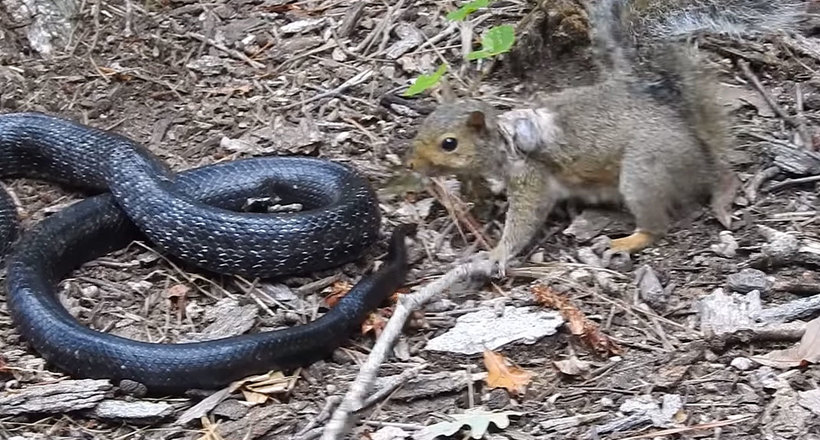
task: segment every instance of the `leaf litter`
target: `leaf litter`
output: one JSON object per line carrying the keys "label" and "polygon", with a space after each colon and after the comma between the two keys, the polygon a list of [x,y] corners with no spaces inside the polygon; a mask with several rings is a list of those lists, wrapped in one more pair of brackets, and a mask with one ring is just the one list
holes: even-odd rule
{"label": "leaf litter", "polygon": [[[795,129],[764,104],[753,87],[730,74],[722,98],[739,119],[735,127],[742,141],[731,159],[745,184],[733,207],[737,221],[728,232],[704,215],[674,229],[662,244],[619,266],[596,249],[595,236],[629,231],[613,212],[583,218],[569,205],[547,221],[528,268],[549,291],[531,290],[528,274],[479,286],[464,282],[435,307],[417,312],[396,345],[394,357],[381,367],[380,377],[402,380],[363,411],[368,421],[357,426],[357,435],[398,423],[410,435],[444,421],[437,429],[513,439],[548,436],[582,438],[594,432],[629,438],[680,434],[746,438],[806,438],[816,426],[818,375],[811,343],[817,314],[817,282],[802,276],[818,268],[816,175],[820,169],[816,152],[793,147]],[[523,2],[472,2],[478,8],[466,18],[479,41],[494,24],[519,24],[510,56],[475,89],[461,43],[467,28],[452,25],[444,16],[453,9],[430,2],[210,2],[79,2],[72,32],[30,42],[28,24],[51,19],[49,15],[20,16],[3,13],[21,2],[1,0],[0,11],[0,108],[4,111],[47,111],[115,130],[143,142],[176,170],[253,155],[305,154],[343,161],[361,170],[381,190],[402,175],[400,160],[421,116],[430,112],[439,89],[400,99],[416,78],[445,66],[447,86],[504,107],[537,91],[585,81],[595,68],[573,58],[572,31],[580,16],[569,8],[551,16],[549,27]],[[11,398],[24,407],[42,398],[29,393],[50,385],[69,406],[60,407],[61,418],[26,410],[0,422],[4,434],[26,438],[44,434],[73,438],[315,438],[373,342],[373,332],[357,335],[334,355],[290,376],[273,372],[222,390],[170,399],[124,396],[124,384],[84,387],[52,369],[18,338],[0,295],[0,399]],[[205,332],[212,323],[225,323],[216,334],[246,333],[310,321],[329,307],[324,289],[338,279],[350,286],[384,253],[381,247],[362,260],[324,273],[276,281],[279,286],[191,272],[138,245],[86,265],[61,285],[61,299],[86,326],[139,339],[174,343]],[[415,182],[381,195],[386,231],[407,219],[420,223],[408,286],[413,290],[442,274],[453,262],[498,239],[504,200],[491,197],[484,213],[464,193],[448,199],[441,190],[429,191]],[[463,316],[483,310],[505,313],[508,306],[534,315],[555,308],[565,330],[502,343],[505,367],[516,365],[533,375],[522,395],[486,385],[480,348],[468,354],[424,350],[425,344],[453,330]],[[729,74],[736,59],[764,60],[753,68],[776,104],[812,122],[820,117],[812,38],[766,36],[741,42],[709,38],[705,44]],[[25,179],[7,182],[20,204],[25,228],[79,198],[65,189]],[[159,419],[114,420],[146,402],[170,404],[172,413],[143,406]],[[686,421],[663,410],[665,395],[684,396]],[[244,402],[249,411],[229,417],[214,409],[224,402]],[[748,283],[733,276],[749,267],[764,273]],[[724,300],[702,303],[721,287]],[[768,353],[777,368],[757,362]],[[638,285],[637,268],[651,275]],[[497,324],[496,315],[485,318],[485,328]],[[518,78],[515,65],[523,65],[526,79]],[[637,424],[617,424],[632,415]],[[556,30],[553,36],[527,29]],[[416,377],[402,373],[422,368]],[[728,313],[712,313],[724,304]],[[87,405],[101,408],[95,417]],[[657,425],[647,413],[657,411]]]}

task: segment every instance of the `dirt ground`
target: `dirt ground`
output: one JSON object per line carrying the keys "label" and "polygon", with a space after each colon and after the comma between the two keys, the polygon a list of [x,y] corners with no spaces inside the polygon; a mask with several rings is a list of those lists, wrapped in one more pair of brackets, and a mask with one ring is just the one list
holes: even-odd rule
{"label": "dirt ground", "polygon": [[[710,37],[703,45],[722,66],[726,105],[732,107],[738,141],[731,160],[743,183],[733,205],[734,223],[728,234],[706,209],[695,212],[655,247],[629,259],[598,263],[585,252],[596,235],[629,233],[631,224],[616,212],[564,205],[547,221],[540,241],[528,254],[519,275],[488,283],[461,284],[416,314],[379,375],[386,378],[419,367],[420,375],[364,410],[352,438],[406,438],[475,407],[496,414],[486,439],[572,438],[820,439],[820,370],[809,362],[771,366],[751,358],[794,346],[819,307],[772,322],[763,330],[715,335],[703,329],[705,299],[718,289],[743,295],[754,282],[731,280],[739,274],[753,274],[764,309],[817,298],[820,287],[812,245],[820,238],[818,190],[820,154],[794,147],[800,121],[816,144],[815,125],[820,107],[820,45],[814,37],[772,35],[734,43]],[[42,111],[121,133],[141,142],[177,170],[255,155],[310,155],[349,163],[365,173],[381,196],[385,235],[402,221],[421,224],[411,249],[413,265],[407,286],[417,290],[476,249],[476,238],[433,197],[409,179],[401,160],[421,118],[436,102],[429,93],[416,100],[399,97],[414,76],[434,70],[442,58],[453,64],[449,83],[460,96],[469,93],[508,108],[534,91],[587,83],[593,71],[581,48],[556,49],[571,35],[559,26],[542,30],[555,38],[539,49],[525,35],[519,43],[527,50],[511,55],[478,84],[475,64],[461,62],[463,30],[443,19],[456,2],[224,1],[83,1],[77,4],[76,21],[64,40],[54,39],[50,56],[34,49],[28,37],[32,18],[13,13],[14,0],[0,1],[0,111]],[[354,282],[384,255],[382,244],[356,263],[324,273],[258,282],[191,271],[153,251],[148,243],[139,243],[84,266],[61,284],[61,299],[72,314],[92,328],[139,340],[170,343],[259,331],[305,322],[326,310],[324,297],[342,282]],[[316,438],[374,343],[374,332],[357,335],[331,358],[296,372],[284,385],[234,391],[206,415],[178,425],[179,417],[204,397],[148,398],[129,395],[116,386],[102,387],[97,401],[72,407],[47,404],[0,417],[0,439],[243,439]],[[565,326],[532,344],[513,342],[495,350],[532,375],[523,394],[488,386],[482,375],[488,369],[482,356],[425,350],[427,342],[453,328],[458,317],[480,310],[539,307],[530,290],[534,282],[548,286],[621,348],[616,356],[598,356]],[[40,359],[18,336],[0,294],[0,400],[37,386],[73,382]],[[19,200],[26,228],[83,195],[29,179],[3,182]],[[473,16],[475,38],[493,24],[518,23],[533,7],[525,1],[501,1]],[[805,246],[782,262],[772,258],[761,226],[792,234]],[[498,239],[504,203],[500,197],[489,212],[475,212],[490,242]],[[787,118],[770,110],[736,62],[746,61]],[[150,403],[132,416],[106,414],[102,402]],[[493,417],[482,413],[472,419],[473,432]],[[390,316],[390,307],[380,310],[381,321]],[[578,236],[565,233],[571,223]]]}

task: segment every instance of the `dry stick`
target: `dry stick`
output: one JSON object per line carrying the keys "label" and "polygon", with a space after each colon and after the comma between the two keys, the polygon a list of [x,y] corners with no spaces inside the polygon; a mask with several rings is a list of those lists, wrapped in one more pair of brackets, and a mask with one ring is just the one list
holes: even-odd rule
{"label": "dry stick", "polygon": [[820,181],[820,175],[815,175],[799,178],[789,179],[772,185],[768,188],[768,192],[774,192],[785,187],[806,183],[810,183]]}
{"label": "dry stick", "polygon": [[333,89],[318,94],[306,99],[301,100],[297,102],[275,108],[273,110],[280,111],[290,109],[325,98],[340,95],[348,89],[361,84],[368,80],[372,76],[373,72],[372,70],[366,70],[360,72],[337,87]]}
{"label": "dry stick", "polygon": [[361,368],[355,380],[351,385],[342,402],[336,410],[326,426],[322,436],[322,440],[330,440],[341,439],[347,433],[354,423],[355,412],[361,408],[365,398],[376,378],[379,368],[388,356],[389,352],[394,345],[411,313],[457,282],[467,277],[479,274],[489,274],[492,266],[488,259],[456,266],[437,280],[431,283],[414,293],[400,296],[398,304],[394,312]]}
{"label": "dry stick", "polygon": [[459,232],[463,237],[465,232],[457,225],[461,222],[476,236],[476,242],[486,250],[490,250],[491,247],[481,230],[481,227],[477,220],[464,207],[463,201],[459,198],[447,191],[445,186],[437,179],[432,179],[433,183],[429,189],[432,195],[441,203],[456,222]]}
{"label": "dry stick", "polygon": [[133,5],[131,0],[126,0],[125,7],[125,22],[124,29],[123,33],[125,37],[131,37],[133,34],[133,28],[132,24],[133,20]]}
{"label": "dry stick", "polygon": [[390,39],[390,32],[392,28],[392,23],[395,15],[396,17],[400,16],[402,7],[404,6],[405,0],[399,0],[395,6],[391,7],[386,17],[385,18],[385,22],[382,29],[382,40],[378,47],[377,53],[383,53]]}
{"label": "dry stick", "polygon": [[739,60],[738,63],[744,75],[754,86],[757,91],[764,99],[772,110],[780,117],[797,130],[799,136],[802,142],[802,148],[812,148],[812,139],[806,126],[800,118],[790,116],[777,104],[754,73],[751,70],[748,63],[744,60]]}
{"label": "dry stick", "polygon": [[253,60],[243,53],[229,48],[203,35],[192,32],[188,32],[185,36],[192,38],[209,45],[219,50],[224,52],[232,57],[243,61],[253,67],[258,69],[262,69],[266,67],[265,64]]}
{"label": "dry stick", "polygon": [[776,166],[771,166],[757,173],[749,182],[744,191],[747,199],[752,203],[756,201],[758,196],[760,187],[767,181],[770,180],[776,176],[781,172],[780,168]]}

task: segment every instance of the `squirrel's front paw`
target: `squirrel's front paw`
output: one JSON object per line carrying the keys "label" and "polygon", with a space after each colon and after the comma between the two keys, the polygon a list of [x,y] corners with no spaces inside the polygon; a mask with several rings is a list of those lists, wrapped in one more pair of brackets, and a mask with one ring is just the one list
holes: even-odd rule
{"label": "squirrel's front paw", "polygon": [[506,271],[507,265],[509,261],[509,255],[504,249],[499,246],[495,248],[489,252],[489,258],[493,266],[493,272],[500,278],[506,277]]}

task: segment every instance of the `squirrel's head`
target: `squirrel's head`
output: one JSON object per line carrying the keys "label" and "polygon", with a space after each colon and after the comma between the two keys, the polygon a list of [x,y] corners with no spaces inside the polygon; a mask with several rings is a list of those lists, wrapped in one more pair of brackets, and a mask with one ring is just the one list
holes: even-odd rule
{"label": "squirrel's head", "polygon": [[413,141],[410,153],[407,159],[407,166],[415,171],[429,175],[456,174],[464,173],[469,174],[485,171],[481,169],[493,143],[497,136],[495,132],[495,112],[493,108],[483,103],[464,100],[441,105],[423,121]]}

